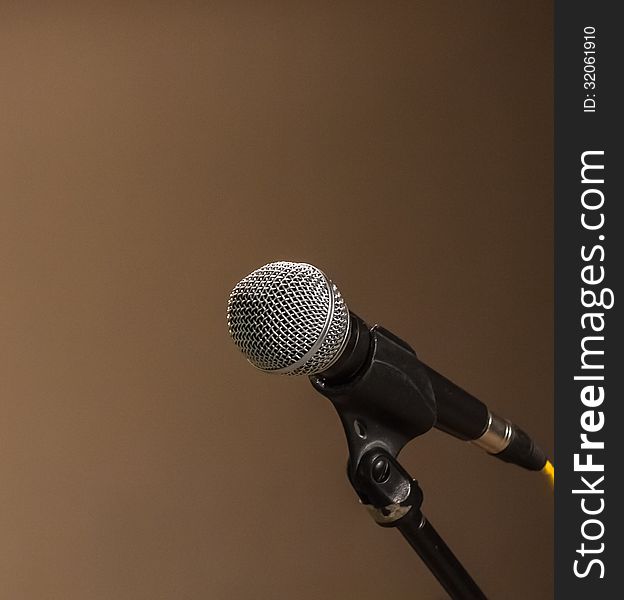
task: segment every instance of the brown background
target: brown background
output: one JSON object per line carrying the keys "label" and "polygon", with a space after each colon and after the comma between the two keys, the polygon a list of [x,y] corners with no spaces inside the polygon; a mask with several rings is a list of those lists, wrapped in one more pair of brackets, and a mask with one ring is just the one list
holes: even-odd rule
{"label": "brown background", "polygon": [[[291,599],[444,598],[443,592],[397,533],[376,527],[358,503],[344,476],[346,449],[340,425],[329,404],[303,380],[266,376],[249,367],[228,338],[224,316],[228,291],[245,273],[273,259],[303,260],[319,265],[338,283],[351,308],[371,322],[378,320],[414,345],[420,357],[523,426],[552,453],[552,8],[548,2],[218,2],[192,3],[0,4],[1,217],[0,222],[1,415],[0,427],[0,598],[14,600]],[[402,460],[425,489],[424,510],[487,593],[500,600],[552,598],[552,497],[542,477],[493,460],[436,430],[408,446]]]}

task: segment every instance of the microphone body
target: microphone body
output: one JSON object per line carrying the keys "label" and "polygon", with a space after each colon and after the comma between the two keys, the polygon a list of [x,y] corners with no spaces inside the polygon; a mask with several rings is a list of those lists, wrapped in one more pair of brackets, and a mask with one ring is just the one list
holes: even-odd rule
{"label": "microphone body", "polygon": [[[433,426],[461,440],[469,441],[505,462],[510,462],[530,470],[541,470],[546,462],[546,456],[521,428],[491,412],[485,404],[419,360],[414,350],[405,342],[390,332],[377,325],[369,329],[362,319],[350,311],[350,327],[347,340],[340,356],[329,369],[309,377],[313,386],[335,404],[347,398],[360,408],[374,404],[379,412],[375,417],[386,421],[399,430],[418,430],[428,423],[427,417],[432,408],[434,419],[426,430]],[[420,396],[420,398],[412,397],[409,405],[400,403],[403,395]],[[367,389],[367,398],[364,403],[359,400],[360,388]],[[427,410],[415,411],[413,404],[425,406]],[[418,395],[410,389],[418,381]]]}

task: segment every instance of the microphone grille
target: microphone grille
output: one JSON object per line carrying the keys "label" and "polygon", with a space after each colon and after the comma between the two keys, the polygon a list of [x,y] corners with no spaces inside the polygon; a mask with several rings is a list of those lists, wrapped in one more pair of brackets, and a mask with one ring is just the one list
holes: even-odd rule
{"label": "microphone grille", "polygon": [[282,261],[268,264],[253,272],[238,283],[230,294],[227,312],[229,334],[250,363],[264,371],[293,375],[312,374],[325,370],[339,358],[346,341],[349,328],[349,311],[339,291],[320,269],[308,264]]}

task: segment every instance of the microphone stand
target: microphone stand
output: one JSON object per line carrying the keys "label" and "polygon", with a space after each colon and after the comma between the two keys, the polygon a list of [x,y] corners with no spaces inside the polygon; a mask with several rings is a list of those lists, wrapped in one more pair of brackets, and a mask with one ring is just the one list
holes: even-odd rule
{"label": "microphone stand", "polygon": [[351,332],[341,365],[310,378],[313,387],[332,402],[343,425],[349,449],[348,478],[362,502],[370,511],[376,522],[383,527],[396,527],[438,580],[453,600],[486,600],[485,596],[446,544],[420,511],[424,496],[418,484],[401,465],[396,458],[406,443],[430,430],[436,423],[437,414],[436,399],[429,374],[409,345],[378,325],[369,331],[364,321],[351,314]]}
{"label": "microphone stand", "polygon": [[486,600],[486,597],[428,520],[424,516],[420,510],[423,499],[423,493],[417,483],[394,457],[380,446],[374,446],[365,453],[357,466],[354,478],[351,482],[356,492],[375,520],[381,527],[396,527],[416,552],[453,600]]}

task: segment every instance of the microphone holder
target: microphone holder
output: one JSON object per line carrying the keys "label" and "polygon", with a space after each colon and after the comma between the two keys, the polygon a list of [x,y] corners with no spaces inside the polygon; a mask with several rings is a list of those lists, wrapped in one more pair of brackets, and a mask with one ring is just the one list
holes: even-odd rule
{"label": "microphone holder", "polygon": [[[486,600],[485,596],[446,544],[421,512],[423,494],[418,484],[401,465],[396,458],[406,443],[430,430],[436,422],[436,400],[427,371],[410,346],[379,325],[369,330],[363,322],[352,314],[351,346],[344,351],[350,358],[342,368],[342,377],[330,372],[310,377],[311,384],[332,402],[341,420],[349,446],[348,478],[363,504],[368,508],[376,522],[383,527],[396,527],[438,580],[453,600]],[[363,348],[367,349],[363,367],[347,373],[350,365],[362,365],[362,356],[356,355]],[[360,339],[367,342],[357,344]]]}

